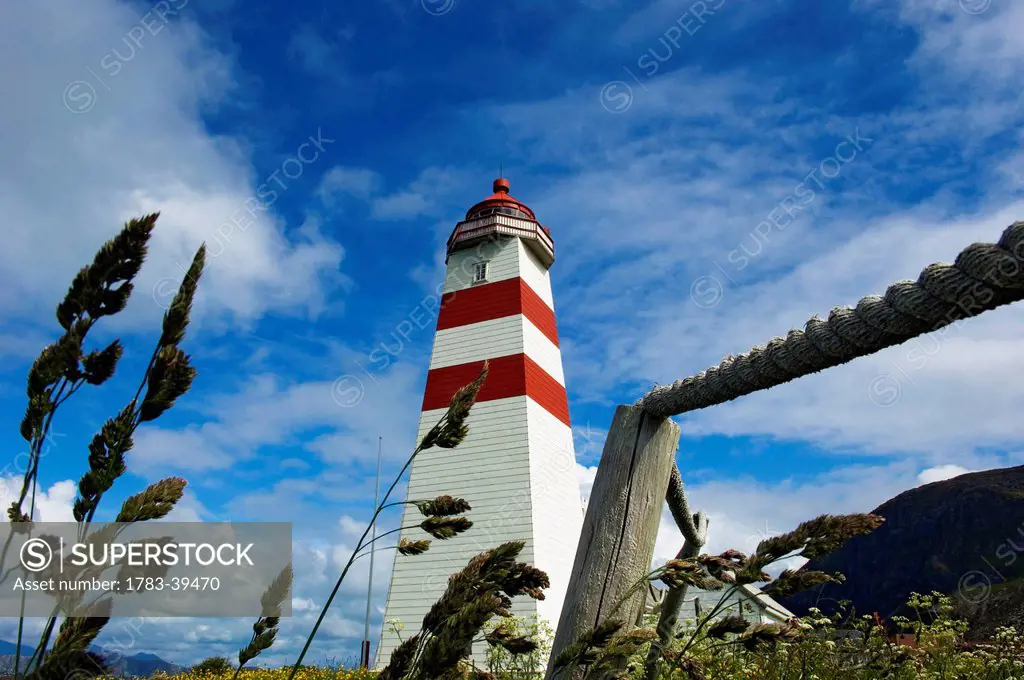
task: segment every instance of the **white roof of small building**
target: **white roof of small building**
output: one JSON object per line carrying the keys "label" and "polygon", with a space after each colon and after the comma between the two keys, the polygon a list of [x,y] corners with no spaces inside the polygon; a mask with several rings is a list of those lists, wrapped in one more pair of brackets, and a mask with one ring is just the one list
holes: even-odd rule
{"label": "white roof of small building", "polygon": [[752,584],[747,584],[741,587],[750,597],[767,611],[774,614],[779,617],[785,619],[795,618],[794,614],[756,586]]}
{"label": "white roof of small building", "polygon": [[[735,588],[731,595],[745,603],[754,605],[763,613],[775,620],[784,621],[796,616],[755,585],[747,584]],[[695,599],[699,598],[705,602],[706,606],[701,609],[709,612],[723,596],[731,590],[729,586],[720,591],[707,591],[691,587],[687,589],[687,593],[684,602],[691,605]],[[652,611],[655,606],[660,604],[667,590],[665,586],[652,584],[648,590],[647,607],[648,612]]]}

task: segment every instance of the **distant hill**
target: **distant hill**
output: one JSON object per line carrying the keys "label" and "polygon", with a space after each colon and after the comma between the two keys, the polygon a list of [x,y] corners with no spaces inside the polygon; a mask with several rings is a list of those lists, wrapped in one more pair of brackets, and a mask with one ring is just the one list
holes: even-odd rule
{"label": "distant hill", "polygon": [[[13,657],[16,653],[17,647],[16,643],[0,640],[0,656],[5,656],[9,655]],[[22,644],[21,649],[22,656],[27,654],[30,657],[34,651],[34,648]]]}
{"label": "distant hill", "polygon": [[112,661],[112,669],[116,675],[138,677],[147,677],[159,671],[171,674],[179,673],[185,669],[181,666],[166,661],[157,655],[146,653],[141,653],[118,658],[120,655],[106,653],[104,649],[98,649],[99,653]]}
{"label": "distant hill", "polygon": [[843,573],[848,579],[843,585],[829,585],[782,600],[783,605],[801,616],[813,605],[827,612],[834,611],[837,601],[849,600],[859,614],[879,613],[884,619],[904,612],[903,606],[911,592],[928,593],[934,591],[956,596],[960,610],[972,623],[972,638],[988,637],[997,625],[1024,624],[1024,466],[968,474],[909,490],[886,502],[873,511],[887,520],[879,529],[867,535],[857,537],[832,554],[811,561],[803,568]]}
{"label": "distant hill", "polygon": [[[137,677],[149,676],[158,671],[174,674],[183,670],[181,666],[168,662],[156,655],[148,653],[140,653],[133,655],[122,656],[101,648],[94,648],[94,650],[112,661],[112,670],[115,675]],[[0,672],[9,672],[13,670],[17,645],[12,642],[0,640]],[[22,668],[34,652],[34,648],[23,644],[21,648]]]}

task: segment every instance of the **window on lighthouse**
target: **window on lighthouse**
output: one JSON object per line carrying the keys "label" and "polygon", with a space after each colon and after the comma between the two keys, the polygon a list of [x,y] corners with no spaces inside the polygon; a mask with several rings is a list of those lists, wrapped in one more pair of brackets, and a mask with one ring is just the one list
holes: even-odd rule
{"label": "window on lighthouse", "polygon": [[486,281],[487,273],[487,262],[478,262],[480,263],[475,263],[473,273],[473,283],[477,283]]}

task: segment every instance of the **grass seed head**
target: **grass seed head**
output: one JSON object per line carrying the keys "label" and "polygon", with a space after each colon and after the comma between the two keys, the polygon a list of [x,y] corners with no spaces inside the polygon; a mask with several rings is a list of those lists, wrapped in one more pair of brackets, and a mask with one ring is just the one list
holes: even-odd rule
{"label": "grass seed head", "polygon": [[422,530],[437,539],[442,540],[449,539],[470,529],[473,525],[472,521],[464,517],[429,517],[419,524]]}
{"label": "grass seed head", "polygon": [[402,538],[399,542],[397,549],[400,554],[408,556],[419,555],[425,553],[430,547],[431,541],[425,539],[421,540],[411,540]]}
{"label": "grass seed head", "polygon": [[459,498],[454,498],[449,495],[443,495],[431,500],[415,502],[415,504],[421,514],[428,517],[433,516],[440,517],[458,515],[471,510],[471,506],[466,500]]}

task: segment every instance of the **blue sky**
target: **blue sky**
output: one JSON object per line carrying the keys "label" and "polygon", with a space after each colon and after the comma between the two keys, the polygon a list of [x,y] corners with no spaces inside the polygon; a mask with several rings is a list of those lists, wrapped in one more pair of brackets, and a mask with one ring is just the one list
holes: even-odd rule
{"label": "blue sky", "polygon": [[[194,389],[170,414],[139,432],[127,475],[104,505],[109,519],[121,498],[166,475],[184,475],[191,486],[174,517],[185,520],[295,521],[298,607],[270,661],[287,661],[311,623],[302,605],[319,604],[369,513],[377,438],[384,437],[386,473],[396,471],[412,445],[434,326],[414,324],[443,273],[443,242],[469,206],[487,195],[499,168],[553,234],[558,255],[552,274],[581,482],[588,490],[615,404],[632,402],[653,384],[688,376],[829,311],[954,256],[971,241],[992,241],[1024,211],[1019,72],[1024,65],[1024,6],[1002,0],[849,0],[811,5],[790,0],[509,2],[488,5],[457,0],[378,0],[368,3],[133,2],[98,0],[85,8],[69,1],[7,8],[0,32],[6,95],[0,118],[0,195],[6,218],[0,261],[0,439],[8,452],[6,497],[20,480],[18,426],[24,407],[24,377],[33,356],[57,334],[52,311],[76,271],[131,216],[162,210],[149,261],[124,317],[96,329],[96,341],[123,337],[127,355],[110,384],[81,393],[61,419],[41,472],[41,518],[66,519],[91,433],[133,393],[165,305],[200,242],[212,249],[187,346],[200,373]],[[745,548],[818,513],[865,511],[905,489],[955,473],[1024,463],[1019,403],[1021,309],[1001,309],[949,330],[775,390],[684,417],[679,460],[696,506],[710,512],[712,549]],[[250,621],[147,621],[136,648],[182,662],[236,650],[247,638]],[[344,658],[358,653],[366,572],[364,564],[320,636],[313,656]],[[256,195],[269,207],[243,228],[229,223]],[[671,556],[679,541],[666,523],[656,553]],[[339,396],[338,379],[362,386],[357,404]],[[379,562],[375,590],[381,607],[390,564]]]}

